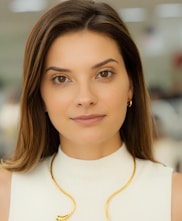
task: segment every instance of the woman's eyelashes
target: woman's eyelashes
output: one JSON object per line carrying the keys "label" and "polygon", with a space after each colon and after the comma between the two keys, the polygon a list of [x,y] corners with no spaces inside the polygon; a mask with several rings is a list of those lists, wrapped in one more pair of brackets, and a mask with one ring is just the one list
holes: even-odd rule
{"label": "woman's eyelashes", "polygon": [[114,72],[113,71],[109,69],[106,69],[101,71],[96,75],[97,80],[98,79],[110,79],[114,74]]}
{"label": "woman's eyelashes", "polygon": [[52,83],[59,84],[64,84],[72,81],[69,79],[70,78],[66,76],[61,74],[57,74],[55,75],[50,79],[54,82]]}
{"label": "woman's eyelashes", "polygon": [[[55,74],[51,77],[51,81],[53,81],[53,83],[59,85],[69,83],[75,80],[71,78],[73,77],[65,76],[64,74],[58,73],[56,74]],[[106,69],[102,70],[96,73],[95,77],[93,78],[101,80],[104,79],[102,80],[107,80],[112,78],[114,74],[114,71],[110,69]]]}

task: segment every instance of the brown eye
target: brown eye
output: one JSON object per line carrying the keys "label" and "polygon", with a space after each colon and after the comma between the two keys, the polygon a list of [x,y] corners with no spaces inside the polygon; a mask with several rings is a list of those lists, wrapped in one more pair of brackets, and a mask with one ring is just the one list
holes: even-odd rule
{"label": "brown eye", "polygon": [[56,75],[58,76],[54,76],[52,80],[53,80],[53,82],[57,84],[61,84],[66,83],[70,81],[68,77],[61,75]]}
{"label": "brown eye", "polygon": [[99,73],[97,76],[97,78],[110,78],[113,74],[114,73],[110,70],[104,70],[100,72]]}

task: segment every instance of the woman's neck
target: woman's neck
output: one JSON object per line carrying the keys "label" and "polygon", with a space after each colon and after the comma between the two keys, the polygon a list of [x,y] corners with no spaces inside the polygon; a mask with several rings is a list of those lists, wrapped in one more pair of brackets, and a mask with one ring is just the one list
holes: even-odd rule
{"label": "woman's neck", "polygon": [[114,139],[106,140],[105,142],[95,143],[97,142],[90,144],[82,144],[81,142],[78,144],[73,143],[68,140],[64,139],[61,138],[61,148],[64,153],[69,156],[73,158],[85,160],[96,160],[102,158],[111,154],[118,150],[121,147],[122,143],[120,136],[116,136]]}

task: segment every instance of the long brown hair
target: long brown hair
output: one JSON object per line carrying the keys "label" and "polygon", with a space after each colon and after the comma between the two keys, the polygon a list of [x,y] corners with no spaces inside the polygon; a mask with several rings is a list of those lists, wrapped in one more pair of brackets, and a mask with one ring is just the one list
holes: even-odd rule
{"label": "long brown hair", "polygon": [[53,126],[44,110],[44,107],[40,92],[40,85],[43,73],[45,58],[50,47],[54,40],[59,36],[69,32],[79,31],[85,29],[104,34],[115,40],[117,43],[124,61],[130,79],[132,80],[134,89],[133,103],[132,107],[128,109],[125,121],[120,130],[121,138],[126,144],[128,151],[134,156],[139,158],[153,160],[152,153],[151,115],[149,109],[149,100],[147,90],[145,85],[141,61],[137,48],[131,37],[127,28],[115,10],[107,4],[92,1],[82,0],[68,0],[57,5],[45,13],[38,21],[35,25],[29,36],[25,50],[24,61],[23,88],[22,92],[21,109],[20,129],[15,152],[12,160],[3,162],[4,167],[12,171],[24,171],[32,169],[43,158],[50,156],[58,150],[59,142],[59,134]]}

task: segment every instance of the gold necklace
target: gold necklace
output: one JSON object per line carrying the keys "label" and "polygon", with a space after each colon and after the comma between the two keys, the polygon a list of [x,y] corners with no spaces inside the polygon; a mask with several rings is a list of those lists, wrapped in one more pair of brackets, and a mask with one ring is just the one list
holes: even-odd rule
{"label": "gold necklace", "polygon": [[[73,208],[70,213],[64,215],[60,215],[56,217],[56,221],[64,221],[70,218],[74,213],[76,209],[76,202],[73,196],[72,196],[68,193],[62,189],[62,188],[58,183],[55,178],[53,174],[53,164],[55,159],[57,155],[58,154],[55,154],[52,159],[50,167],[50,172],[52,180],[57,188],[72,201],[73,205]],[[105,206],[105,212],[106,220],[109,221],[110,221],[109,214],[109,204],[110,202],[113,198],[114,197],[128,187],[131,182],[133,179],[135,175],[136,171],[136,161],[134,157],[133,158],[133,162],[134,164],[132,173],[130,177],[126,183],[120,188],[116,191],[110,195],[106,201]]]}

